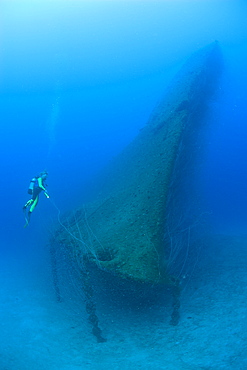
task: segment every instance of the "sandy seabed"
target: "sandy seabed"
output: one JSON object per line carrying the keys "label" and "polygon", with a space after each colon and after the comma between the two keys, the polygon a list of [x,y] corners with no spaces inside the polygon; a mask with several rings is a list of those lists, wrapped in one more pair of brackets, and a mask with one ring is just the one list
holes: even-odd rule
{"label": "sandy seabed", "polygon": [[181,302],[181,319],[179,325],[175,327],[169,325],[171,307],[152,308],[141,312],[125,312],[120,308],[115,310],[111,307],[103,313],[98,312],[103,333],[108,338],[106,343],[97,343],[85,318],[81,317],[78,307],[71,302],[56,302],[49,278],[49,273],[41,277],[29,261],[25,266],[13,257],[2,257],[0,275],[0,370],[73,370],[86,369],[95,370],[106,369],[123,370],[127,369],[168,370],[230,369],[243,370],[247,368],[247,236],[238,236],[216,235],[210,238],[191,279],[187,283],[185,278],[185,288],[182,293]]}

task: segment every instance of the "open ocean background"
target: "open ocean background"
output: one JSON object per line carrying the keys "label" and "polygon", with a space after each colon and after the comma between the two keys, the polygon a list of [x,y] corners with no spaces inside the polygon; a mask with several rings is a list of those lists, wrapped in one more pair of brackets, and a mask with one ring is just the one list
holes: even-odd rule
{"label": "open ocean background", "polygon": [[[83,203],[87,198],[88,185],[95,175],[134,138],[146,123],[152,111],[163,95],[169,82],[191,54],[213,41],[218,40],[223,54],[224,68],[217,97],[213,101],[204,143],[204,160],[198,181],[206,209],[210,214],[209,220],[211,229],[217,234],[234,235],[247,235],[247,28],[247,2],[243,0],[98,1],[68,0],[0,0],[0,130],[1,216],[0,239],[1,269],[0,312],[3,337],[0,341],[0,369],[8,370],[43,369],[102,369],[106,366],[111,369],[132,369],[133,361],[125,365],[111,363],[111,355],[100,365],[100,358],[90,360],[87,364],[80,365],[78,350],[76,364],[62,359],[58,344],[54,346],[53,361],[47,360],[48,352],[39,352],[38,329],[34,340],[30,327],[42,322],[37,312],[34,316],[29,311],[35,312],[34,295],[42,306],[47,299],[43,292],[51,291],[47,247],[49,231],[58,216],[57,208],[63,213]],[[25,229],[22,207],[29,198],[27,191],[31,178],[45,169],[50,173],[47,181],[51,202],[41,193],[39,203],[32,216],[30,226]],[[30,316],[35,318],[29,326],[29,335],[22,325]],[[50,333],[50,352],[57,341],[57,337]],[[157,369],[153,366],[147,367],[140,357],[140,369]],[[174,369],[184,369],[173,359]],[[69,349],[64,356],[75,358]],[[173,369],[172,365],[163,368],[157,362],[157,368]],[[19,311],[23,313],[21,319],[15,317]],[[20,307],[14,309],[16,299]],[[185,369],[199,369],[196,365]],[[59,339],[66,336],[66,330]],[[52,300],[52,292],[48,297]],[[222,367],[206,367],[216,369]]]}

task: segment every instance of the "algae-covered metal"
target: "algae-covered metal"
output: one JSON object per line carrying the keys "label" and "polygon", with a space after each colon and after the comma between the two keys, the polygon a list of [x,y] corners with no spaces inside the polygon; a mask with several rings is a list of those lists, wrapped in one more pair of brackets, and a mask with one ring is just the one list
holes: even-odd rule
{"label": "algae-covered metal", "polygon": [[147,124],[123,152],[119,154],[98,178],[99,190],[95,199],[72,213],[67,219],[66,223],[55,234],[55,239],[72,253],[75,258],[83,259],[86,255],[100,267],[123,278],[146,282],[157,283],[161,282],[170,283],[170,277],[167,270],[166,251],[167,247],[164,236],[169,210],[167,209],[168,199],[176,161],[179,154],[179,147],[186,132],[197,126],[199,127],[209,100],[216,89],[220,68],[220,55],[217,41],[195,53],[187,62],[172,82],[163,100],[154,111]]}

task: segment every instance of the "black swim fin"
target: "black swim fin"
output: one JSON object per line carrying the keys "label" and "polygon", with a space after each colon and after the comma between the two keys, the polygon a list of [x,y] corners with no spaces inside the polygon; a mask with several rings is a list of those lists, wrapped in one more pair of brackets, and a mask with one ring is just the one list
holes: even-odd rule
{"label": "black swim fin", "polygon": [[26,209],[27,208],[23,207],[24,215],[26,223],[25,222],[24,228],[26,228],[29,224],[30,220],[31,212],[28,212],[28,216],[26,216]]}

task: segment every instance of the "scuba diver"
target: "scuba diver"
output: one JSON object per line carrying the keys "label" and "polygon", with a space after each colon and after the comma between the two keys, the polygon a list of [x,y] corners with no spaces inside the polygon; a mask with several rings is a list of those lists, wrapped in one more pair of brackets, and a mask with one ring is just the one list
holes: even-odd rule
{"label": "scuba diver", "polygon": [[[46,190],[45,185],[46,187],[45,181],[47,178],[48,174],[45,170],[37,176],[32,179],[27,193],[32,195],[32,198],[24,205],[23,210],[25,213],[26,224],[23,226],[25,227],[29,225],[31,215],[36,206],[37,206],[39,198],[39,195],[43,190],[46,197],[49,198],[49,196]],[[30,206],[27,217],[26,216],[26,209]]]}

